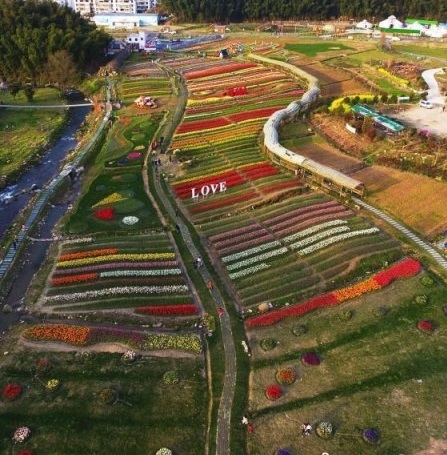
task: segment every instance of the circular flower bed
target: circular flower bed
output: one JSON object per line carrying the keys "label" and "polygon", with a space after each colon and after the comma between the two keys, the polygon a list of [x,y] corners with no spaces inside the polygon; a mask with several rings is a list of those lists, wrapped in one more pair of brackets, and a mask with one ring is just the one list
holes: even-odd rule
{"label": "circular flower bed", "polygon": [[18,398],[19,398],[23,391],[23,390],[22,386],[16,383],[9,383],[3,388],[2,392],[2,396],[8,400],[12,401]]}
{"label": "circular flower bed", "polygon": [[301,359],[302,363],[307,366],[316,366],[320,365],[321,361],[321,360],[318,354],[313,352],[308,352],[302,355]]}
{"label": "circular flower bed", "polygon": [[414,302],[417,304],[423,305],[427,303],[428,301],[428,296],[424,294],[420,294],[422,295],[416,295],[414,298]]}
{"label": "circular flower bed", "polygon": [[163,448],[159,449],[156,453],[156,455],[172,455],[172,451],[170,449],[166,448]]}
{"label": "circular flower bed", "polygon": [[179,383],[180,380],[178,375],[176,371],[170,370],[168,371],[166,371],[163,376],[163,382],[166,384],[170,385]]}
{"label": "circular flower bed", "polygon": [[420,281],[423,286],[430,287],[434,285],[434,281],[431,277],[426,275],[421,278]]}
{"label": "circular flower bed", "polygon": [[373,310],[373,314],[378,317],[382,317],[386,315],[388,313],[388,309],[385,307],[378,307]]}
{"label": "circular flower bed", "polygon": [[265,390],[265,394],[268,400],[275,401],[278,399],[282,396],[282,391],[280,386],[276,384],[272,384],[268,386],[267,386]]}
{"label": "circular flower bed", "polygon": [[30,436],[31,435],[31,431],[29,427],[20,427],[15,430],[12,439],[14,443],[22,443],[27,440]]}
{"label": "circular flower bed", "polygon": [[291,368],[285,368],[278,370],[276,373],[276,379],[279,384],[284,385],[288,385],[293,384],[296,380],[297,376],[295,371]]}
{"label": "circular flower bed", "polygon": [[128,226],[130,226],[134,225],[139,222],[139,218],[135,216],[127,216],[122,219],[122,223]]}
{"label": "circular flower bed", "polygon": [[137,152],[133,151],[135,152],[130,152],[127,156],[128,159],[133,160],[139,159],[142,155],[140,152]]}
{"label": "circular flower bed", "polygon": [[116,391],[110,388],[105,388],[99,393],[98,397],[101,402],[108,405],[112,405],[117,400],[118,396]]}
{"label": "circular flower bed", "polygon": [[418,321],[417,326],[418,329],[422,332],[426,333],[430,333],[434,332],[435,328],[432,322],[427,320],[420,320],[422,321]]}
{"label": "circular flower bed", "polygon": [[351,319],[352,319],[353,315],[354,314],[352,310],[345,310],[347,311],[342,311],[339,315],[339,319],[343,321],[347,321]]}
{"label": "circular flower bed", "polygon": [[291,454],[288,450],[281,448],[279,448],[275,453],[275,455],[291,455]]}
{"label": "circular flower bed", "polygon": [[272,338],[264,338],[266,339],[262,339],[260,343],[261,348],[265,351],[269,351],[275,348],[277,344],[277,341]]}
{"label": "circular flower bed", "polygon": [[333,434],[333,427],[331,423],[326,421],[324,421],[317,424],[316,429],[316,433],[320,438],[324,439],[328,439],[332,438]]}
{"label": "circular flower bed", "polygon": [[307,331],[307,326],[305,325],[297,325],[292,328],[292,333],[296,336],[298,337],[304,335]]}
{"label": "circular flower bed", "polygon": [[380,440],[380,435],[377,429],[373,428],[367,428],[362,431],[362,437],[365,442],[372,444],[377,444]]}
{"label": "circular flower bed", "polygon": [[60,386],[61,385],[59,380],[57,379],[51,379],[47,381],[46,385],[46,389],[50,392],[55,392]]}

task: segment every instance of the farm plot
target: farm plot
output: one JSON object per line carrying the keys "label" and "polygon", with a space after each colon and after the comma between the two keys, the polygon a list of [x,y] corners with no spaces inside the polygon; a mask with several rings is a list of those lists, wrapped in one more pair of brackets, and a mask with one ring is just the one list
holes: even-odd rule
{"label": "farm plot", "polygon": [[200,310],[194,303],[180,265],[166,234],[156,234],[124,237],[120,240],[115,238],[103,239],[98,243],[92,241],[85,245],[67,244],[62,246],[61,251],[47,285],[45,294],[42,298],[43,309],[47,311],[63,311],[114,310],[131,309],[139,314],[150,316],[196,316]]}
{"label": "farm plot", "polygon": [[[431,438],[441,439],[444,430],[437,417],[441,415],[446,404],[444,398],[436,399],[431,388],[439,391],[447,372],[439,357],[440,346],[447,341],[447,329],[443,313],[443,304],[447,291],[444,285],[422,270],[416,260],[408,258],[353,286],[311,299],[294,308],[279,310],[290,314],[271,326],[249,326],[248,333],[252,356],[251,390],[249,407],[256,431],[248,443],[249,454],[275,453],[279,447],[286,447],[294,453],[320,453],[324,451],[337,455],[349,453],[412,453],[427,447]],[[310,436],[303,439],[298,426],[303,422],[310,422],[313,428]],[[416,431],[422,426],[426,431]]]}

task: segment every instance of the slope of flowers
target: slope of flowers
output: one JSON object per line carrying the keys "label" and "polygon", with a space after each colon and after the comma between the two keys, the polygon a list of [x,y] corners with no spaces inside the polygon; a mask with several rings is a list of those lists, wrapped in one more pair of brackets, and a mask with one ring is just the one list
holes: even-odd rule
{"label": "slope of flowers", "polygon": [[41,324],[27,328],[22,332],[22,336],[26,339],[39,342],[46,341],[62,342],[73,345],[82,346],[87,346],[102,342],[116,342],[125,344],[130,347],[143,350],[164,350],[168,349],[185,351],[199,354],[202,350],[201,340],[196,336],[191,334],[185,335],[176,335],[154,334],[143,332],[124,329],[119,329],[103,327],[84,327],[61,324]]}
{"label": "slope of flowers", "polygon": [[388,285],[394,280],[398,278],[410,277],[419,273],[421,267],[419,261],[409,258],[375,275],[371,278],[355,285],[351,286],[326,294],[315,297],[296,305],[256,316],[247,320],[245,324],[249,327],[271,325],[285,318],[295,316],[300,316],[316,309],[339,304],[344,301],[360,296],[368,292],[382,288]]}

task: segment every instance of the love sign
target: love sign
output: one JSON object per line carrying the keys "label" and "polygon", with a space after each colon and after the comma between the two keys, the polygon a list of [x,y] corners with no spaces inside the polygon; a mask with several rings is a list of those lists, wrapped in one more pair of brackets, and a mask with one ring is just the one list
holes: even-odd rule
{"label": "love sign", "polygon": [[205,197],[217,193],[225,192],[227,188],[226,184],[226,180],[225,182],[214,183],[202,185],[201,187],[197,188],[196,187],[192,188],[191,189],[191,196],[194,200],[194,198],[198,198],[201,196]]}

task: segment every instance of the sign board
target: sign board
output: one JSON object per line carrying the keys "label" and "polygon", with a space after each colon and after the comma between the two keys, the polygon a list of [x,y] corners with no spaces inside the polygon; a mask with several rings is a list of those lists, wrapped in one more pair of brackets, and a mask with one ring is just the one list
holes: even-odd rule
{"label": "sign board", "polygon": [[220,193],[225,192],[227,188],[226,183],[226,181],[225,181],[217,183],[205,184],[198,188],[194,187],[195,188],[191,188],[191,198],[193,199],[198,198],[201,196],[205,197],[209,195],[212,195],[216,193]]}

